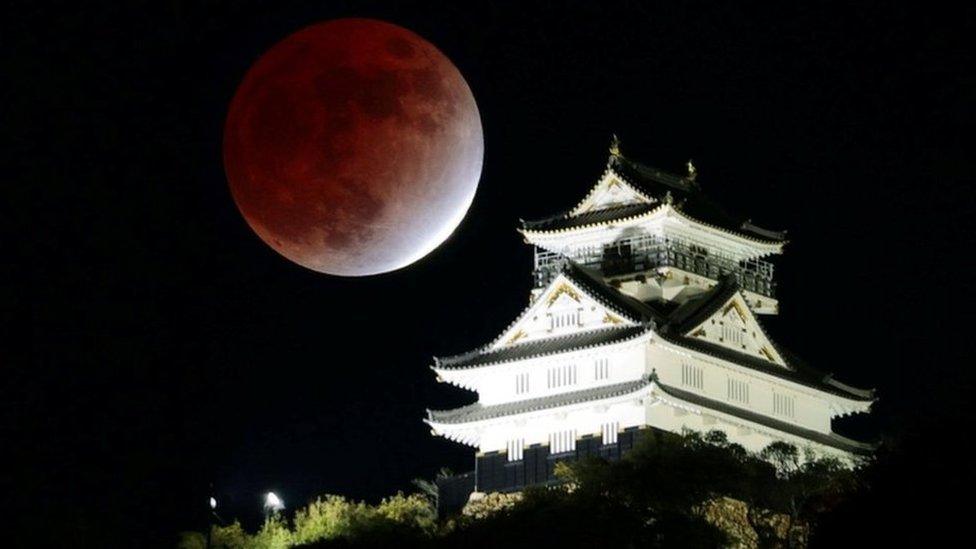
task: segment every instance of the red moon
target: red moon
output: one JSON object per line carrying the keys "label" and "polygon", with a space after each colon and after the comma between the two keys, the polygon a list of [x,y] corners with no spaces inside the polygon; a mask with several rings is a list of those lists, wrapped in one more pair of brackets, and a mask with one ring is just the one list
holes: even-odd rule
{"label": "red moon", "polygon": [[342,276],[364,276],[396,270],[419,260],[443,242],[459,224],[472,202],[481,173],[484,150],[483,133],[477,105],[465,79],[447,57],[421,37],[396,25],[370,19],[340,19],[312,25],[292,34],[271,48],[249,69],[231,101],[224,132],[223,157],[231,193],[246,222],[265,243],[290,260],[315,271]]}

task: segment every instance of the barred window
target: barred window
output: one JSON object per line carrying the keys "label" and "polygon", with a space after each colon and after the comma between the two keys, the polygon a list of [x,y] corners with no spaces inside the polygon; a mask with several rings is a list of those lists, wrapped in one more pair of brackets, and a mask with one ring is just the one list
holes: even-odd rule
{"label": "barred window", "polygon": [[749,396],[749,386],[748,382],[735,379],[729,377],[727,380],[727,396],[728,400],[748,404],[750,399]]}
{"label": "barred window", "polygon": [[560,328],[574,326],[579,326],[581,323],[581,309],[553,314],[549,313],[550,325],[549,331]]}
{"label": "barred window", "polygon": [[529,374],[527,373],[517,374],[515,379],[516,383],[516,394],[519,395],[527,393],[530,389],[529,384]]}
{"label": "barred window", "polygon": [[794,397],[788,395],[777,393],[773,393],[773,411],[775,415],[778,415],[791,418],[795,417],[795,401]]}
{"label": "barred window", "polygon": [[547,371],[547,388],[552,389],[567,386],[576,385],[578,380],[577,373],[577,369],[576,365],[564,365],[551,368]]}
{"label": "barred window", "polygon": [[725,324],[722,327],[722,340],[730,343],[743,344],[744,337],[743,336],[744,332],[742,328]]}
{"label": "barred window", "polygon": [[600,358],[595,360],[594,365],[594,379],[599,381],[609,378],[609,358]]}
{"label": "barred window", "polygon": [[576,430],[567,430],[551,433],[549,439],[550,454],[557,454],[575,451],[576,447]]}
{"label": "barred window", "polygon": [[524,439],[518,438],[507,441],[507,461],[518,461],[523,459],[524,443]]}
{"label": "barred window", "polygon": [[602,444],[605,445],[616,444],[618,439],[619,422],[608,422],[610,423],[605,423],[601,426],[602,438]]}
{"label": "barred window", "polygon": [[681,380],[682,385],[698,389],[703,389],[703,368],[688,364],[682,363]]}

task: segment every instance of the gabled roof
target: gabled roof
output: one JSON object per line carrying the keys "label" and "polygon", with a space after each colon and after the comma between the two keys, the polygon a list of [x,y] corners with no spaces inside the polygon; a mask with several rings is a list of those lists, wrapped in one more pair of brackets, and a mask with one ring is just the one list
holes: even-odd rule
{"label": "gabled roof", "polygon": [[[558,273],[602,306],[611,311],[623,317],[632,323],[643,323],[657,318],[654,309],[638,300],[615,291],[604,284],[597,274],[567,259],[558,269]],[[522,312],[514,321],[505,328],[499,336],[482,348],[497,348],[502,341],[529,313],[543,297],[549,293],[552,288],[560,286],[560,279],[557,275],[541,293]]]}
{"label": "gabled roof", "polygon": [[689,299],[670,316],[667,323],[661,327],[661,331],[686,336],[709,319],[717,315],[721,309],[727,305],[736,308],[745,323],[750,324],[761,334],[761,346],[765,346],[769,361],[783,367],[792,368],[779,347],[768,334],[750,307],[747,300],[741,294],[741,286],[733,275],[725,275],[709,292]]}
{"label": "gabled roof", "polygon": [[562,283],[558,276],[537,297],[500,335],[491,342],[471,351],[447,357],[434,357],[435,367],[453,369],[459,369],[570,351],[623,341],[646,332],[647,328],[662,317],[654,308],[634,298],[621,293],[603,283],[596,274],[568,259],[560,268],[559,273],[597,303],[625,319],[626,324],[609,327],[599,327],[583,332],[501,346],[503,340],[550,291]]}
{"label": "gabled roof", "polygon": [[580,265],[568,259],[561,268],[561,272],[599,301],[624,313],[628,316],[643,322],[651,322],[656,323],[663,320],[658,311],[647,304],[631,296],[625,294],[607,285],[599,274],[588,268]]}
{"label": "gabled roof", "polygon": [[630,184],[611,170],[607,169],[596,185],[592,187],[590,191],[567,215],[573,217],[589,212],[621,205],[639,203],[648,204],[660,201],[648,195],[640,189]]}
{"label": "gabled roof", "polygon": [[748,239],[766,244],[782,244],[786,238],[785,233],[761,228],[751,222],[731,215],[722,207],[707,197],[694,179],[680,176],[650,167],[616,154],[610,154],[605,173],[612,172],[629,185],[643,194],[659,201],[652,204],[640,203],[589,211],[573,215],[577,208],[548,218],[532,221],[522,221],[523,229],[531,231],[551,231],[580,227],[638,216],[652,211],[662,203],[673,201],[677,210],[696,221]]}
{"label": "gabled roof", "polygon": [[[810,367],[790,357],[786,366],[694,337],[688,337],[687,332],[717,311],[741,289],[733,276],[725,276],[710,290],[691,299],[669,312],[665,312],[621,292],[603,282],[597,274],[567,259],[561,270],[562,274],[599,303],[640,323],[613,327],[603,327],[572,334],[497,347],[492,343],[462,354],[435,359],[435,367],[446,369],[462,369],[567,352],[626,341],[652,330],[662,339],[680,347],[712,356],[735,364],[845,398],[866,402],[875,400],[874,391],[851,387],[833,379],[832,375]],[[785,359],[789,355],[767,335],[767,339]]]}
{"label": "gabled roof", "polygon": [[446,369],[463,369],[542,356],[569,352],[626,341],[648,332],[650,328],[644,325],[632,325],[628,326],[607,327],[556,337],[535,340],[495,349],[482,348],[463,354],[446,357],[435,358],[436,367]]}
{"label": "gabled roof", "polygon": [[780,242],[786,239],[785,233],[763,229],[751,223],[751,220],[744,220],[731,214],[727,210],[704,194],[696,180],[669,173],[643,164],[620,155],[611,155],[608,161],[608,168],[612,169],[627,182],[652,196],[665,196],[669,191],[684,213],[730,231],[744,233],[748,236],[765,240]]}
{"label": "gabled roof", "polygon": [[734,277],[726,276],[707,292],[688,300],[668,316],[667,320],[660,325],[656,332],[661,338],[676,345],[693,350],[743,366],[793,381],[823,391],[850,399],[866,401],[874,400],[874,391],[855,388],[833,380],[831,375],[808,366],[797,360],[787,353],[765,333],[760,323],[759,327],[766,339],[787,364],[786,368],[779,364],[711,342],[698,338],[688,336],[688,331],[703,322],[717,311],[741,289]]}
{"label": "gabled roof", "polygon": [[707,292],[700,294],[689,299],[682,304],[669,315],[667,322],[661,329],[677,333],[684,334],[706,320],[716,312],[741,289],[735,278],[729,275],[721,278],[717,284]]}
{"label": "gabled roof", "polygon": [[622,219],[644,214],[660,206],[658,203],[637,203],[618,206],[585,212],[574,216],[568,216],[564,213],[544,219],[533,221],[522,221],[523,228],[534,230],[554,230],[584,226]]}

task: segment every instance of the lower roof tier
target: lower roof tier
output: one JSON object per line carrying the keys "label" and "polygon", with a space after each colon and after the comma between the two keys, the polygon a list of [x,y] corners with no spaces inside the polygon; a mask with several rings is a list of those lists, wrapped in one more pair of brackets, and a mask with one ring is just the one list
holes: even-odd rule
{"label": "lower roof tier", "polygon": [[770,442],[783,441],[799,446],[809,446],[826,454],[859,455],[871,453],[873,445],[852,440],[832,432],[824,433],[805,428],[723,402],[711,399],[661,383],[654,374],[644,379],[516,402],[487,406],[477,403],[451,410],[438,411],[430,410],[426,420],[435,434],[488,451],[504,449],[507,440],[516,439],[527,445],[545,442],[544,437],[549,431],[572,432],[578,437],[600,429],[603,425],[612,425],[620,429],[649,426],[676,432],[686,429],[701,431],[720,430],[727,433],[731,441],[757,452]]}

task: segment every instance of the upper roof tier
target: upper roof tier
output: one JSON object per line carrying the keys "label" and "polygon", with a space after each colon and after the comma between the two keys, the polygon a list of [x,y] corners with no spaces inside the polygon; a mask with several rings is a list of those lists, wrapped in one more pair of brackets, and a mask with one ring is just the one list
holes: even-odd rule
{"label": "upper roof tier", "polygon": [[650,167],[624,157],[615,144],[611,149],[604,175],[583,200],[573,209],[551,217],[530,221],[522,221],[522,230],[534,232],[557,231],[584,227],[631,218],[645,214],[666,203],[670,203],[683,214],[703,223],[752,241],[781,244],[787,240],[785,232],[764,229],[747,220],[733,216],[703,193],[689,162],[689,175],[681,176]]}
{"label": "upper roof tier", "polygon": [[[811,367],[797,359],[772,340],[749,310],[741,294],[741,287],[733,276],[723,277],[714,287],[682,304],[642,302],[607,285],[593,272],[570,261],[561,267],[559,276],[550,283],[500,336],[490,343],[471,351],[453,356],[435,357],[433,368],[441,376],[451,376],[453,372],[489,367],[550,355],[559,355],[597,347],[620,344],[653,335],[666,344],[715,357],[734,364],[831,394],[856,401],[874,401],[874,391],[852,387],[833,380],[833,375]],[[558,305],[557,297],[565,293],[579,302],[590,297],[620,317],[596,326],[582,326],[572,333],[537,336],[524,326],[542,307]],[[764,352],[756,353],[744,348],[735,348],[717,343],[699,328],[715,315],[726,315],[726,323],[733,321],[735,315],[744,316],[759,336]]]}

